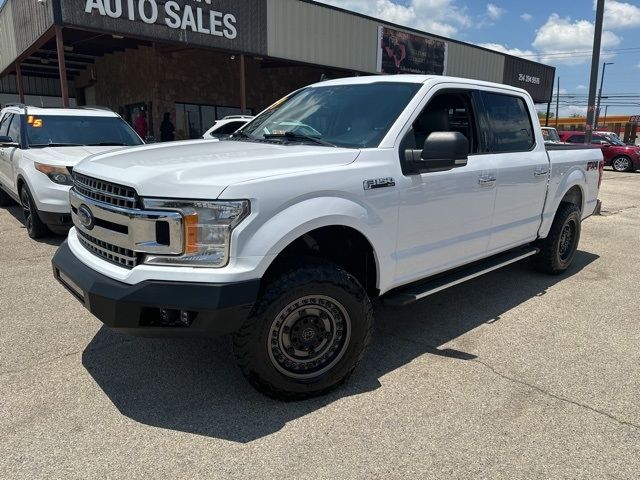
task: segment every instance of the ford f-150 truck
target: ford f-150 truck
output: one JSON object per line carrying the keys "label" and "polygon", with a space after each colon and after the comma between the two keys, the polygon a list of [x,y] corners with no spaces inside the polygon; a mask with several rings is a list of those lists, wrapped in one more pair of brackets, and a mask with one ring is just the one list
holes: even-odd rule
{"label": "ford f-150 truck", "polygon": [[327,392],[345,380],[362,358],[372,332],[373,298],[400,306],[529,256],[536,268],[559,275],[570,267],[578,245],[582,220],[594,213],[602,172],[602,152],[595,147],[545,146],[532,99],[523,89],[451,77],[402,75],[333,80],[303,88],[276,102],[228,140],[152,145],[98,155],[80,162],[74,170],[74,185],[70,192],[74,227],[52,260],[55,277],[108,327],[138,335],[211,335],[233,333],[233,351],[246,378],[263,393],[282,399],[299,399]]}

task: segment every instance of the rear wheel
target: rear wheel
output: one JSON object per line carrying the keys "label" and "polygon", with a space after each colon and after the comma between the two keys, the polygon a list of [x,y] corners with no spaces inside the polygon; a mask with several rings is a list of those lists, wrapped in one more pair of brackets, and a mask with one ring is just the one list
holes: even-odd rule
{"label": "rear wheel", "polygon": [[630,158],[625,156],[618,156],[612,160],[611,164],[614,170],[620,172],[624,172],[633,171],[633,164]]}
{"label": "rear wheel", "polygon": [[540,252],[532,258],[533,264],[535,268],[541,271],[552,274],[558,274],[562,273],[568,269],[572,262],[579,243],[581,228],[581,215],[580,210],[576,205],[568,203],[561,203],[549,233],[548,237],[537,242],[536,246],[540,249]]}
{"label": "rear wheel", "polygon": [[255,388],[271,397],[287,400],[295,400],[307,398],[325,393],[343,383],[352,372],[362,357],[369,342],[372,328],[372,306],[367,294],[357,280],[346,271],[335,265],[323,264],[299,267],[281,275],[271,282],[258,302],[253,315],[235,335],[233,340],[234,352],[239,366],[246,377]]}
{"label": "rear wheel", "polygon": [[37,208],[32,196],[27,186],[23,185],[20,191],[20,196],[25,226],[30,237],[36,239],[46,236],[50,233],[46,225],[42,221],[39,216]]}

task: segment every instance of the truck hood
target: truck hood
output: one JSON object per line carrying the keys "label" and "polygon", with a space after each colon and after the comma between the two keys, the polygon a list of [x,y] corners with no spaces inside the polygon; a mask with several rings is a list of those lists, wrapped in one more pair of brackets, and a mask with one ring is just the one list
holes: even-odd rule
{"label": "truck hood", "polygon": [[30,148],[25,151],[25,156],[35,161],[49,165],[56,166],[61,166],[74,167],[80,161],[92,155],[114,150],[118,150],[125,147],[111,146],[76,146],[72,147],[58,147]]}
{"label": "truck hood", "polygon": [[86,159],[78,164],[75,171],[93,177],[133,187],[140,196],[186,198],[217,199],[228,185],[267,177],[349,164],[358,156],[359,150],[309,145],[287,145],[241,141],[194,140],[150,145],[97,155]]}

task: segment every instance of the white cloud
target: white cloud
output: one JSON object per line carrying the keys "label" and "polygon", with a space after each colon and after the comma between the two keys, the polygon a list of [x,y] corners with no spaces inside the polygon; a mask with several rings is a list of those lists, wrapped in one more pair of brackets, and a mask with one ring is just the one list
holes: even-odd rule
{"label": "white cloud", "polygon": [[[590,55],[581,52],[590,52],[593,46],[594,24],[586,20],[573,20],[568,17],[561,17],[554,12],[548,19],[536,32],[536,36],[532,45],[540,51],[540,60],[545,63],[556,64],[576,65],[590,61]],[[620,45],[622,38],[610,31],[604,30],[602,36],[602,50]],[[611,56],[602,54],[603,60]]]}
{"label": "white cloud", "polygon": [[578,90],[585,90],[588,88],[585,85],[581,84],[580,84],[575,87],[577,91]]}
{"label": "white cloud", "polygon": [[486,13],[489,18],[495,21],[495,20],[499,20],[506,12],[506,10],[492,3],[488,3],[486,7]]}
{"label": "white cloud", "polygon": [[504,45],[496,43],[480,43],[479,46],[507,54],[519,57],[523,57],[529,60],[538,61],[538,57],[536,53],[530,50],[524,50],[517,48],[510,48]]}
{"label": "white cloud", "polygon": [[566,88],[562,88],[562,86],[559,90],[559,94],[562,95],[567,94],[568,92]]}
{"label": "white cloud", "polygon": [[527,13],[523,13],[520,17],[523,21],[527,22],[531,21],[533,17],[531,14]]}
{"label": "white cloud", "polygon": [[405,6],[389,0],[318,0],[318,1],[379,18],[390,22],[415,28],[443,36],[453,36],[462,28],[467,28],[471,26],[472,22],[465,7],[459,5],[457,0],[410,0]]}
{"label": "white cloud", "polygon": [[607,0],[605,3],[604,20],[604,27],[614,30],[628,28],[632,28],[640,26],[640,7],[629,3],[612,0]]}

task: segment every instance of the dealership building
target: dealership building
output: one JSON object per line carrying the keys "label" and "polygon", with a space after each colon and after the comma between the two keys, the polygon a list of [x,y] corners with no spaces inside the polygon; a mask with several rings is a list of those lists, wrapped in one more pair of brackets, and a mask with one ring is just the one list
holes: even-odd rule
{"label": "dealership building", "polygon": [[177,138],[199,137],[216,119],[233,114],[255,114],[294,89],[328,78],[389,73],[419,73],[457,76],[503,83],[527,89],[538,103],[548,103],[552,94],[555,69],[549,66],[386,22],[308,0],[6,0],[0,10],[0,103],[19,100],[36,105],[99,105],[111,108],[132,123],[141,110],[147,112],[150,134],[157,136],[164,113],[169,111],[176,127]]}

